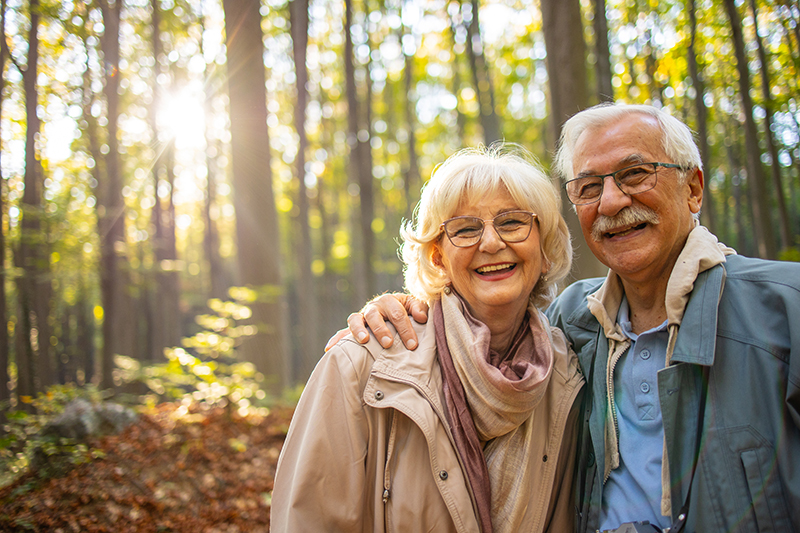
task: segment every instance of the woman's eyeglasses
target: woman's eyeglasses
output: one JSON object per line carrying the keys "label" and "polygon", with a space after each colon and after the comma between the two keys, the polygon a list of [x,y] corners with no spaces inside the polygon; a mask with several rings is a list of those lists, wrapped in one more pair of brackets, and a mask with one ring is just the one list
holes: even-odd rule
{"label": "woman's eyeglasses", "polygon": [[519,210],[503,212],[488,221],[477,217],[467,216],[459,216],[444,221],[441,226],[451,243],[457,247],[469,247],[478,243],[481,239],[487,223],[491,223],[499,237],[506,243],[514,243],[526,240],[530,234],[533,222],[537,217],[535,213]]}

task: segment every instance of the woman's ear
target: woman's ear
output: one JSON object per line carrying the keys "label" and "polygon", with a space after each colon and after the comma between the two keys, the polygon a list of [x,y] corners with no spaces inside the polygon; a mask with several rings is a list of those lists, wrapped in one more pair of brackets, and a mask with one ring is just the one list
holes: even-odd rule
{"label": "woman's ear", "polygon": [[434,245],[431,254],[431,261],[433,265],[439,268],[444,268],[441,251],[438,245]]}

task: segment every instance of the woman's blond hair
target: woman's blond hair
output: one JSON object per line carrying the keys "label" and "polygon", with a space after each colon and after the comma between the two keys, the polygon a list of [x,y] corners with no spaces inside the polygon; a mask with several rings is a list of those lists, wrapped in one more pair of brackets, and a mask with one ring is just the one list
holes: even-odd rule
{"label": "woman's blond hair", "polygon": [[558,285],[569,273],[573,255],[569,231],[561,213],[561,199],[555,186],[532,155],[519,146],[508,143],[494,143],[488,147],[480,146],[459,151],[435,168],[429,181],[424,185],[421,198],[416,207],[413,221],[407,221],[401,229],[401,257],[403,262],[406,290],[416,297],[430,303],[438,298],[449,281],[444,271],[433,262],[435,249],[443,235],[440,224],[456,215],[459,208],[502,190],[507,190],[520,209],[531,211],[537,214],[543,262],[547,270],[546,276],[542,276],[529,296],[532,303],[540,308],[550,303],[557,293]]}

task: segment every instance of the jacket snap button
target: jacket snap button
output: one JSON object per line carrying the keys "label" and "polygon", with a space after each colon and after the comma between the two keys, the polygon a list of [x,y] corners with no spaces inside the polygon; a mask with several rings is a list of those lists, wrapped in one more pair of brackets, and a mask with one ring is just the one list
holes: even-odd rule
{"label": "jacket snap button", "polygon": [[448,478],[448,472],[445,470],[443,470],[439,472],[439,475],[440,479],[445,480]]}
{"label": "jacket snap button", "polygon": [[383,392],[381,391],[377,391],[376,390],[375,395],[376,400],[380,401],[380,400],[384,399],[385,396]]}

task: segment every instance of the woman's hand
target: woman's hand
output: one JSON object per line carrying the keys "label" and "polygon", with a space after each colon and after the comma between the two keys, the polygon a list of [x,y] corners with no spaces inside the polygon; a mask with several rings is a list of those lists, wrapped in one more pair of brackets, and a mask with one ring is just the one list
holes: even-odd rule
{"label": "woman's hand", "polygon": [[419,344],[409,316],[410,314],[417,323],[426,323],[428,318],[428,308],[427,304],[407,294],[396,293],[382,295],[368,303],[360,312],[351,314],[347,319],[349,330],[342,330],[336,333],[327,343],[325,350],[329,349],[348,333],[352,333],[357,340],[363,344],[369,340],[370,330],[384,348],[389,348],[392,344],[392,333],[384,321],[391,322],[406,347],[412,350]]}

